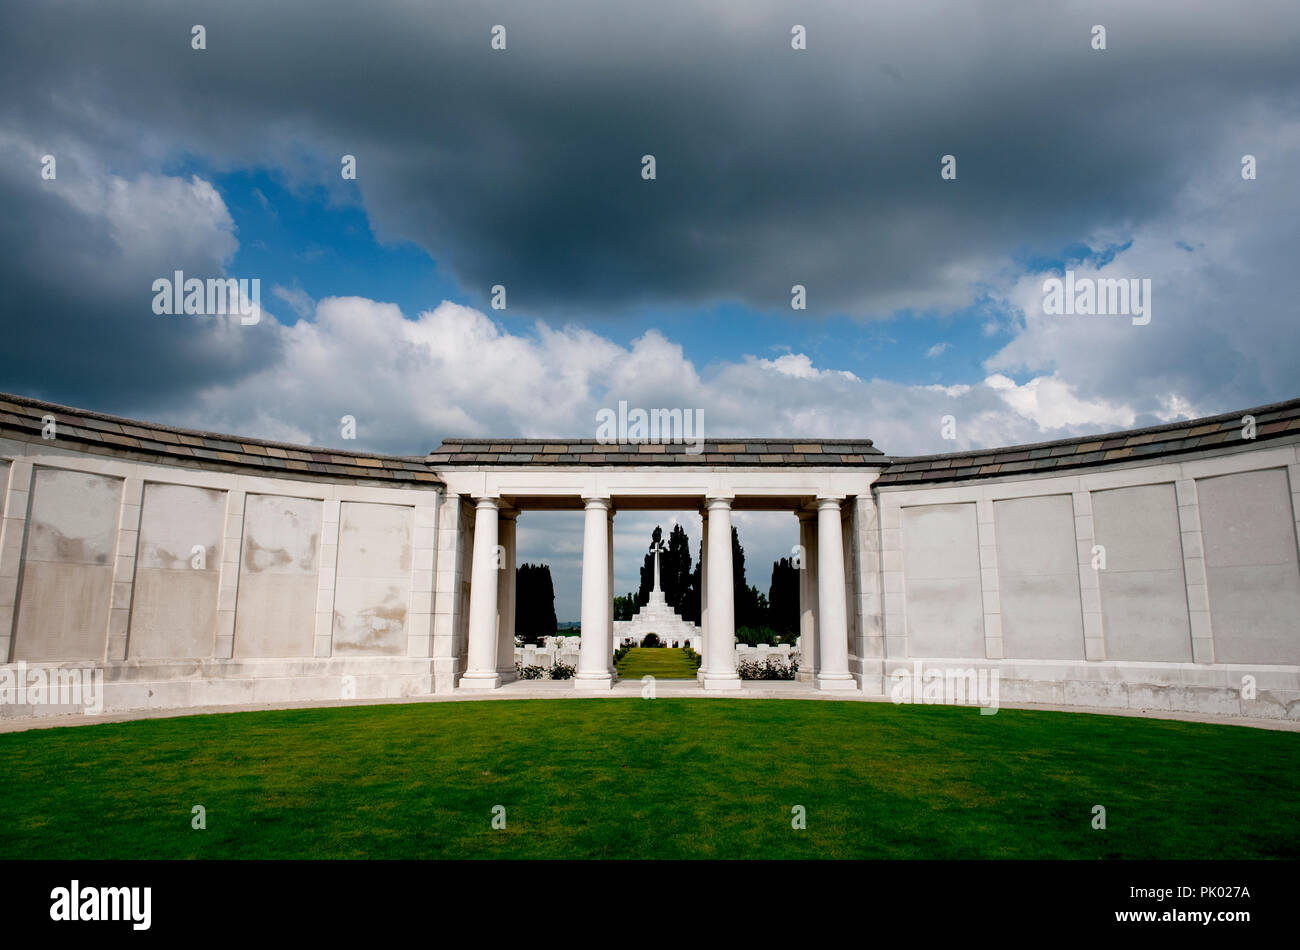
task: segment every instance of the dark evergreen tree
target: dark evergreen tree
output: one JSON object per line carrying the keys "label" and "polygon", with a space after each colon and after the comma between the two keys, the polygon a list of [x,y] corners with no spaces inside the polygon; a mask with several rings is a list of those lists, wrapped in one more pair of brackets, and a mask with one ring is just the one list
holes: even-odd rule
{"label": "dark evergreen tree", "polygon": [[695,624],[700,624],[702,615],[702,581],[701,568],[703,560],[703,541],[699,546],[700,556],[696,561],[689,577],[689,584],[684,597],[681,612],[682,619]]}
{"label": "dark evergreen tree", "polygon": [[799,628],[800,605],[799,600],[799,572],[790,558],[783,558],[774,563],[768,597],[769,607],[769,625],[784,636],[797,635]]}
{"label": "dark evergreen tree", "polygon": [[[734,621],[736,627],[755,627],[768,625],[769,606],[767,597],[747,583],[744,551],[739,539],[737,529],[732,526],[733,585]],[[703,583],[702,571],[703,559],[703,540],[699,546],[699,556],[689,573],[682,597],[680,613],[684,619],[696,624],[701,623]]]}
{"label": "dark evergreen tree", "polygon": [[527,643],[538,643],[542,637],[553,636],[557,629],[557,621],[555,612],[553,583],[548,565],[524,563],[518,567],[516,573],[516,634]]}
{"label": "dark evergreen tree", "polygon": [[667,602],[680,614],[689,596],[692,574],[692,561],[689,551],[689,540],[683,527],[679,524],[675,524],[669,536],[668,549],[661,557],[661,579]]}
{"label": "dark evergreen tree", "polygon": [[737,528],[732,525],[732,553],[734,612],[734,622],[737,629],[744,627],[758,626],[757,590],[749,586],[746,579],[744,550],[739,540]]}

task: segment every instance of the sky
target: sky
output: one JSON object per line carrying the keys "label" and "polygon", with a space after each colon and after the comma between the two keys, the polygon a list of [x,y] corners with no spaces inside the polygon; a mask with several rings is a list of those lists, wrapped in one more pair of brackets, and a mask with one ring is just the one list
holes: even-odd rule
{"label": "sky", "polygon": [[[866,437],[891,454],[919,454],[1064,437],[1235,410],[1299,395],[1300,5],[1291,0],[1091,2],[661,0],[654,4],[495,2],[45,2],[10,0],[0,10],[0,319],[0,390],[158,422],[338,448],[422,455],[450,436],[594,438],[597,410],[618,405],[695,408],[708,436]],[[252,327],[226,315],[156,315],[152,282],[175,273],[259,280],[263,319]],[[1078,277],[1150,280],[1151,319],[1044,312],[1044,281],[1070,270]],[[560,619],[577,618],[580,518],[538,513],[520,519],[520,557],[553,564]],[[798,540],[793,516],[737,515],[753,582],[765,591],[772,562]],[[616,590],[633,589],[650,530],[674,514],[625,513],[616,519]],[[356,440],[343,439],[342,416],[356,418]],[[699,515],[681,512],[695,548]],[[791,308],[793,286],[805,287],[806,309]],[[494,285],[506,288],[506,309],[491,307]],[[505,49],[492,48],[493,27],[505,27]]]}

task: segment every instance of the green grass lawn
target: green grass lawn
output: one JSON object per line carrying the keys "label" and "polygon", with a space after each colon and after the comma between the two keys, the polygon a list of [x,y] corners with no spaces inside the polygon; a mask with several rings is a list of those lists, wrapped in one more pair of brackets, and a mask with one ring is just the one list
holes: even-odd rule
{"label": "green grass lawn", "polygon": [[632,647],[616,666],[620,678],[638,680],[647,674],[662,679],[696,679],[697,668],[682,648],[652,648]]}
{"label": "green grass lawn", "polygon": [[[989,717],[968,708],[793,700],[669,699],[570,699],[442,703],[235,713],[0,734],[0,858],[271,858],[275,857],[780,858],[1177,858],[1300,857],[1300,734],[1227,726],[1005,709]],[[191,830],[193,805],[206,807],[207,830]],[[1091,828],[1093,805],[1106,806],[1107,830]],[[806,830],[791,829],[792,806],[806,808]],[[491,828],[495,805],[506,806],[506,829]]]}

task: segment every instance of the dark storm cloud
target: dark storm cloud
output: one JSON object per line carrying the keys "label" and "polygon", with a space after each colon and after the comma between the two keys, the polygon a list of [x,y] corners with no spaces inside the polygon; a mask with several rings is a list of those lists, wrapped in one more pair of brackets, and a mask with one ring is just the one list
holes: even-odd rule
{"label": "dark storm cloud", "polygon": [[[733,299],[759,309],[784,310],[793,282],[808,286],[810,312],[878,313],[960,307],[1018,253],[1048,254],[1100,229],[1122,229],[1170,210],[1188,181],[1232,151],[1250,151],[1242,129],[1263,110],[1296,117],[1300,8],[1292,1],[1095,3],[1082,10],[1037,2],[872,4],[656,3],[343,4],[238,2],[158,3],[6,4],[0,12],[0,138],[19,154],[0,174],[5,213],[0,249],[6,320],[31,319],[1,363],[6,378],[41,391],[25,365],[74,380],[87,391],[130,388],[117,355],[149,364],[138,380],[160,388],[237,380],[275,358],[275,330],[226,348],[193,328],[140,323],[137,280],[182,266],[170,242],[152,251],[39,189],[29,157],[49,148],[79,154],[86,176],[131,181],[190,154],[217,168],[259,165],[280,169],[294,182],[326,184],[342,201],[360,196],[381,239],[415,239],[482,302],[491,284],[507,284],[512,309],[571,317],[619,312],[639,304],[692,305]],[[219,267],[226,225],[206,221],[209,244],[190,249],[200,262]],[[939,160],[946,152],[958,156],[958,181],[940,181]],[[338,159],[357,155],[358,184],[339,181]],[[489,49],[489,29],[499,22],[509,30],[506,52]],[[658,181],[640,180],[640,156],[656,155]],[[808,51],[789,48],[793,23],[808,27]],[[1108,29],[1107,51],[1088,47],[1094,22]],[[207,29],[207,51],[190,49],[190,26]],[[67,360],[49,362],[59,343]]]}
{"label": "dark storm cloud", "polygon": [[[22,91],[5,122],[83,136],[126,166],[142,143],[155,155],[185,150],[229,163],[288,162],[333,182],[342,153],[358,155],[362,194],[381,234],[421,242],[473,292],[506,282],[518,307],[614,309],[639,302],[694,303],[731,298],[762,308],[786,307],[791,282],[809,285],[813,308],[861,312],[965,304],[973,275],[1018,248],[1053,251],[1092,229],[1142,218],[1168,205],[1209,144],[1233,132],[1251,101],[1295,94],[1299,10],[1294,3],[1200,4],[1094,4],[1084,16],[1041,3],[912,5],[892,11],[856,3],[807,5],[662,3],[614,8],[602,3],[459,5],[174,3],[8,8],[5,85]],[[789,30],[796,21],[808,27],[809,50],[791,51]],[[489,28],[499,22],[509,30],[506,52],[489,49]],[[958,182],[939,180],[939,158],[958,156]],[[1108,51],[1089,49],[1092,22],[1108,27]],[[189,49],[190,24],[207,26],[207,52]],[[639,179],[643,153],[657,156],[659,180]]]}
{"label": "dark storm cloud", "polygon": [[37,154],[16,155],[0,173],[0,265],[3,269],[3,324],[5,344],[0,359],[6,389],[98,409],[107,400],[118,410],[175,405],[188,401],[194,389],[230,380],[274,362],[280,353],[280,329],[268,316],[252,327],[239,324],[240,315],[159,317],[153,313],[153,280],[181,271],[189,277],[219,277],[224,256],[232,248],[228,218],[215,192],[205,183],[144,175],[130,183],[97,175],[78,181],[79,164],[70,153],[56,149],[64,160],[55,167],[60,178],[41,182]]}

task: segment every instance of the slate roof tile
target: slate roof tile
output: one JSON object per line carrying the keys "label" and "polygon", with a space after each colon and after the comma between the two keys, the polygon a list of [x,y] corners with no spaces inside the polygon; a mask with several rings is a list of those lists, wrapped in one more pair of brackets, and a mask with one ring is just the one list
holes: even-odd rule
{"label": "slate roof tile", "polygon": [[1196,420],[1036,444],[991,448],[928,456],[890,457],[865,439],[825,439],[803,442],[768,439],[718,439],[695,445],[676,443],[609,445],[590,440],[475,440],[450,438],[425,457],[387,456],[287,444],[195,431],[110,416],[0,393],[0,434],[33,442],[42,436],[42,417],[53,414],[57,422],[57,437],[96,454],[177,461],[199,467],[259,469],[274,474],[302,472],[370,480],[440,483],[436,468],[459,466],[590,465],[661,466],[671,461],[676,465],[763,467],[775,465],[855,468],[879,473],[878,484],[942,482],[1026,471],[1045,471],[1169,455],[1242,443],[1242,418],[1254,416],[1257,439],[1300,436],[1300,399]]}
{"label": "slate roof tile", "polygon": [[1256,438],[1294,437],[1300,433],[1300,398],[1264,407],[1129,431],[1081,437],[1033,445],[920,457],[890,457],[876,484],[915,483],[918,476],[926,482],[942,482],[974,477],[1013,473],[1025,464],[1018,459],[1030,459],[1034,471],[1075,468],[1107,462],[1118,463],[1146,458],[1156,458],[1190,451],[1226,447],[1242,441],[1242,418],[1248,415],[1256,419]]}

